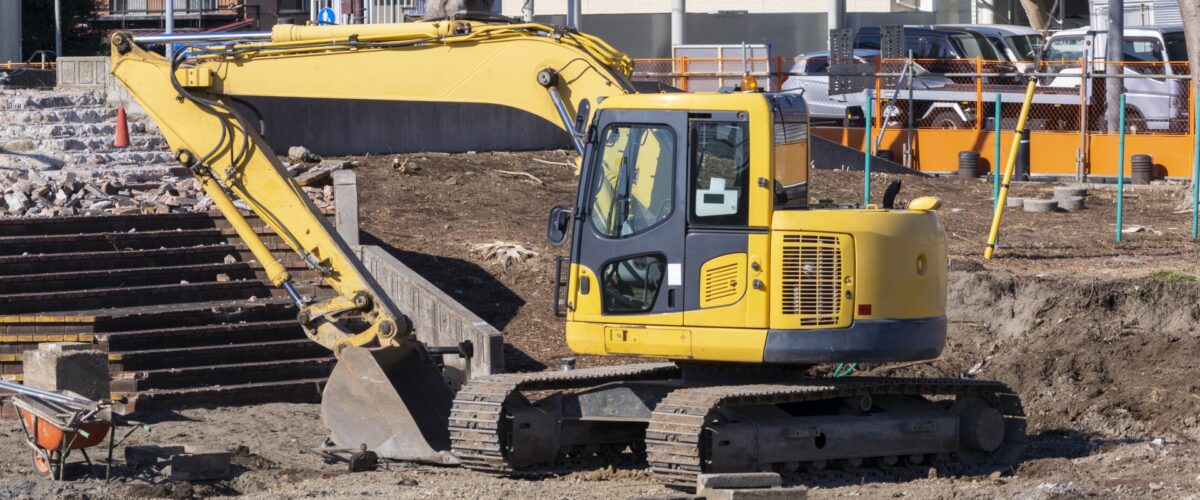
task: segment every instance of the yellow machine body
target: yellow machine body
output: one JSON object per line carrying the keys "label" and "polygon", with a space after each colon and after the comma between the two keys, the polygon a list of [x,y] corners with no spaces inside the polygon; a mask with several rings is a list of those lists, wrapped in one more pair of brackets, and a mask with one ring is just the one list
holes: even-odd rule
{"label": "yellow machine body", "polygon": [[[775,186],[807,183],[808,153],[807,121],[802,109],[791,111],[804,122],[792,141],[781,141],[777,115],[785,111],[761,93],[621,95],[607,99],[595,111],[601,121],[609,111],[643,111],[648,120],[669,124],[671,114],[682,115],[678,123],[696,123],[696,116],[732,112],[731,123],[746,123],[747,185],[737,188],[748,199],[744,223],[707,229],[736,233],[738,241],[727,251],[693,250],[695,227],[689,220],[681,233],[669,227],[669,220],[688,210],[687,196],[665,194],[660,197],[675,205],[675,214],[657,222],[658,228],[633,235],[629,241],[660,231],[662,241],[626,251],[633,256],[670,248],[673,240],[688,240],[682,252],[664,258],[668,268],[677,265],[680,272],[667,271],[662,284],[650,288],[659,294],[649,312],[606,311],[603,295],[610,292],[601,266],[621,256],[621,250],[589,263],[586,248],[573,248],[566,295],[567,343],[580,354],[636,356],[698,361],[801,364],[823,362],[893,361],[933,358],[940,354],[944,342],[947,256],[943,229],[936,212],[927,209],[813,208],[803,201],[786,208],[778,206]],[[614,203],[617,169],[599,167],[618,164],[631,148],[626,137],[588,150],[583,174],[574,245],[624,245],[623,236],[596,237],[588,219]],[[695,144],[675,160],[668,160],[654,134],[646,134],[630,167],[628,206],[653,205],[652,192],[671,182],[656,164],[673,161],[675,179],[697,167]],[[661,309],[662,294],[675,291],[677,303]],[[697,134],[678,129],[673,136],[695,140]],[[604,143],[604,131],[595,129],[593,143]],[[609,176],[593,183],[586,176]],[[679,184],[676,189],[694,189],[695,185]],[[683,297],[694,294],[694,304]],[[671,284],[673,272],[680,280]]]}

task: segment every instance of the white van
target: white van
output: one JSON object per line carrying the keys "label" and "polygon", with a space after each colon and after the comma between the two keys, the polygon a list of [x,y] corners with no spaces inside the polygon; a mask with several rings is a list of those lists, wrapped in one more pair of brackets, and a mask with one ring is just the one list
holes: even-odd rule
{"label": "white van", "polygon": [[935,25],[933,29],[955,29],[972,32],[981,35],[989,41],[1000,55],[1008,61],[1012,62],[1017,69],[1023,72],[1030,68],[1040,52],[1045,42],[1045,37],[1039,32],[1027,26],[1007,25],[998,24],[994,25],[966,24],[947,24],[943,25]]}

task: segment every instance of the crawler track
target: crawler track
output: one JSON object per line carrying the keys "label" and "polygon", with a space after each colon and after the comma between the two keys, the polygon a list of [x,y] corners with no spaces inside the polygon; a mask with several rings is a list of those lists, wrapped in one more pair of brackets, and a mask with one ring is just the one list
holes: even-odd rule
{"label": "crawler track", "polygon": [[[704,434],[708,415],[719,406],[770,405],[869,395],[944,396],[977,395],[989,400],[1005,418],[1009,432],[1000,448],[989,457],[981,457],[975,461],[1013,462],[1020,456],[1024,434],[1024,415],[1019,398],[1005,385],[997,382],[951,379],[844,378],[840,379],[823,379],[784,385],[717,386],[682,389],[670,393],[655,409],[646,434],[647,459],[655,475],[668,486],[687,489],[695,487],[697,475],[703,472],[705,458]],[[771,464],[745,463],[745,470],[752,470]]]}
{"label": "crawler track", "polygon": [[579,389],[616,381],[658,379],[666,379],[678,375],[679,369],[672,363],[649,363],[558,372],[546,372],[526,374],[506,374],[477,378],[462,388],[456,396],[452,409],[449,424],[453,452],[466,467],[481,471],[514,475],[537,475],[572,470],[595,465],[605,465],[624,450],[608,449],[597,449],[586,455],[574,456],[561,456],[553,463],[515,469],[506,461],[507,433],[504,406],[509,397],[522,390],[558,390]]}

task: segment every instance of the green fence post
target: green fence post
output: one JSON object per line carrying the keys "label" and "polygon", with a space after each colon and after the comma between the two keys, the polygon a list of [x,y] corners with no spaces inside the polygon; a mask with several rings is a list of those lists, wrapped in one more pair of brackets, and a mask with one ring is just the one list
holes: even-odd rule
{"label": "green fence post", "polygon": [[870,171],[871,173],[872,139],[872,113],[874,104],[871,90],[866,90],[865,109],[864,148],[864,175],[863,208],[869,205],[871,186]]}
{"label": "green fence post", "polygon": [[1122,242],[1123,217],[1124,166],[1125,150],[1125,123],[1126,117],[1125,110],[1126,94],[1122,93],[1120,96],[1118,157],[1116,217],[1116,242]]}
{"label": "green fence post", "polygon": [[1192,130],[1194,137],[1192,192],[1193,196],[1192,209],[1192,234],[1193,240],[1200,238],[1200,204],[1200,171],[1200,98],[1192,97],[1195,104],[1195,109],[1192,117],[1195,122]]}
{"label": "green fence post", "polygon": [[1001,175],[999,166],[1001,163],[1001,109],[1002,107],[1001,94],[997,93],[995,97],[994,122],[994,158],[992,163],[993,177],[993,212],[999,199],[999,194],[1001,179]]}

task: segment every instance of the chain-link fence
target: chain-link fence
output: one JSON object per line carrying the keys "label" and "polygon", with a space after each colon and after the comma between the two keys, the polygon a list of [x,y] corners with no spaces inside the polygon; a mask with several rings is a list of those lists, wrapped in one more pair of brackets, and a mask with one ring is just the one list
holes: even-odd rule
{"label": "chain-link fence", "polygon": [[861,66],[869,70],[855,77],[862,90],[845,94],[831,91],[830,61],[824,56],[807,58],[641,59],[635,61],[635,79],[651,80],[687,91],[713,91],[738,85],[748,66],[762,89],[804,93],[815,122],[839,122],[843,125],[860,126],[867,95],[871,95],[875,125],[893,128],[993,129],[999,120],[1000,129],[1012,129],[1024,99],[1025,85],[1031,77],[1037,80],[1027,128],[1034,130],[1115,133],[1117,111],[1110,102],[1108,80],[1118,80],[1117,93],[1126,93],[1126,132],[1132,134],[1191,134],[1189,70],[1187,62],[1125,62],[1045,61],[1035,68],[1032,62],[991,61],[979,59],[858,59]]}

